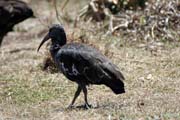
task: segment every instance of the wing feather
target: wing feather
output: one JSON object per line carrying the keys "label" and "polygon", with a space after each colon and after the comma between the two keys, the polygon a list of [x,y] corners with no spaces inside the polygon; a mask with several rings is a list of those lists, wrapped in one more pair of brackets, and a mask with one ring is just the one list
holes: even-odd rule
{"label": "wing feather", "polygon": [[[103,83],[104,78],[115,79],[124,80],[124,76],[122,74],[114,64],[109,61],[111,60],[108,59],[98,51],[94,49],[92,49],[88,46],[89,47],[83,47],[83,51],[78,48],[81,48],[82,50],[82,47],[78,46],[77,47],[78,49],[77,49],[69,47],[67,50],[67,47],[63,49],[63,47],[58,54],[56,59],[60,60],[60,63],[63,63],[66,68],[66,70],[68,69],[70,74],[71,72],[72,74],[72,65],[76,69],[80,76],[84,76],[88,81],[90,83],[99,84]],[[57,63],[59,63],[58,61]]]}

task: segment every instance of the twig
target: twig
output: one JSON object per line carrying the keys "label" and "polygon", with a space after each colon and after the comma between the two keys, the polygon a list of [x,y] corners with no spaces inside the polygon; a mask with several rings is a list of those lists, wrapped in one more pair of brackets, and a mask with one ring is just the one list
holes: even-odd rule
{"label": "twig", "polygon": [[38,21],[44,26],[49,28],[50,27],[47,21],[47,23],[43,22],[43,20],[41,20],[38,16]]}
{"label": "twig", "polygon": [[[57,1],[56,0],[53,0],[55,11],[56,12],[56,17],[60,24],[62,24],[63,22],[62,22],[62,19],[60,18],[61,16],[59,14],[57,9],[56,3],[57,4]],[[60,17],[59,16],[60,16]]]}
{"label": "twig", "polygon": [[81,19],[80,18],[86,14],[87,14],[88,10],[88,7],[90,6],[87,5],[80,10],[80,14],[77,16],[76,16],[73,26],[76,27],[77,26],[77,22]]}
{"label": "twig", "polygon": [[127,20],[124,24],[120,24],[114,27],[112,32],[113,32],[120,28],[127,28],[129,23]]}
{"label": "twig", "polygon": [[153,39],[155,38],[154,31],[154,29],[156,25],[156,22],[151,28],[151,35]]}
{"label": "twig", "polygon": [[62,6],[61,8],[62,12],[68,3],[69,1],[69,0],[66,0]]}
{"label": "twig", "polygon": [[111,15],[110,18],[109,25],[109,29],[112,34],[113,28],[113,15]]}

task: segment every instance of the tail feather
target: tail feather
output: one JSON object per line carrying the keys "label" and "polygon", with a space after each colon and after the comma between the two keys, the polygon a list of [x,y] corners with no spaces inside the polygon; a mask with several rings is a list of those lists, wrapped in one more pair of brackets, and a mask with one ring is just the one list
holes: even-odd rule
{"label": "tail feather", "polygon": [[102,68],[103,70],[108,76],[103,79],[103,83],[107,86],[111,88],[112,91],[116,94],[126,93],[125,92],[123,80],[125,79],[121,72],[117,70],[117,68],[114,64],[108,63],[106,63],[102,65]]}
{"label": "tail feather", "polygon": [[112,91],[116,94],[120,94],[125,93],[124,84],[123,82],[117,79],[109,80],[106,79],[104,82],[104,84],[110,88],[111,88]]}

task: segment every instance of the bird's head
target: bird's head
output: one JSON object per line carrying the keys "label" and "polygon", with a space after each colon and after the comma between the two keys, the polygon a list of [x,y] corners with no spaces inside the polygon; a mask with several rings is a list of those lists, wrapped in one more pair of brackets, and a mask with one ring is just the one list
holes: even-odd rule
{"label": "bird's head", "polygon": [[39,51],[40,47],[48,40],[51,39],[52,43],[52,46],[56,45],[57,46],[62,46],[66,44],[66,35],[64,29],[61,25],[57,24],[55,24],[51,26],[48,33],[44,38],[40,44],[37,51]]}

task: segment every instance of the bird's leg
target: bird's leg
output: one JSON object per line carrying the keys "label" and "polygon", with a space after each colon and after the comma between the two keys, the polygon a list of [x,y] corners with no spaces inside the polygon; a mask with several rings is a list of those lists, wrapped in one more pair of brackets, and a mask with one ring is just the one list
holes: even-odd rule
{"label": "bird's leg", "polygon": [[76,92],[75,91],[74,97],[71,103],[68,107],[68,108],[72,108],[74,103],[76,99],[79,95],[82,89],[80,85],[79,84]]}
{"label": "bird's leg", "polygon": [[1,46],[3,38],[4,37],[0,35],[0,46]]}
{"label": "bird's leg", "polygon": [[83,90],[85,103],[84,107],[87,109],[92,108],[92,105],[89,104],[87,98],[87,89],[85,85],[82,85],[82,88]]}

